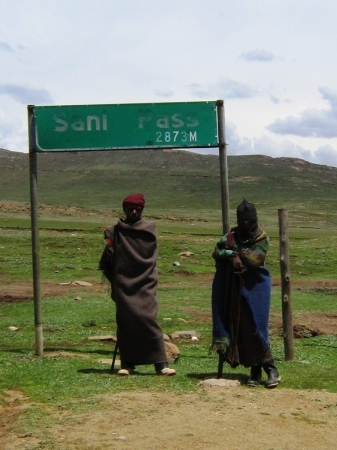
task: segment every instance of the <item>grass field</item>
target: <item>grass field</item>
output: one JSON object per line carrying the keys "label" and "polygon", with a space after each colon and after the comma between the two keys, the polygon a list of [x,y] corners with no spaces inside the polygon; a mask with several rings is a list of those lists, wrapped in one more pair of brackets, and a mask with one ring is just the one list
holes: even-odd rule
{"label": "grass field", "polygon": [[[187,392],[194,391],[201,378],[216,376],[217,357],[208,354],[211,341],[211,324],[210,307],[211,285],[214,269],[211,253],[216,242],[221,235],[220,221],[199,212],[198,216],[183,219],[151,217],[156,220],[159,248],[159,320],[165,334],[184,329],[201,331],[201,339],[196,342],[182,339],[177,341],[181,356],[174,365],[178,373],[174,378],[163,378],[152,376],[154,368],[145,366],[139,368],[140,376],[122,379],[110,374],[110,367],[97,361],[103,358],[111,358],[113,347],[111,342],[89,341],[90,336],[116,334],[114,305],[109,296],[108,288],[96,266],[103,248],[102,229],[116,220],[117,216],[111,217],[108,212],[89,211],[80,209],[70,212],[65,209],[54,212],[46,209],[40,213],[40,245],[42,293],[53,287],[53,294],[43,295],[42,306],[44,347],[45,357],[35,357],[34,309],[32,300],[0,303],[0,390],[19,389],[35,400],[70,405],[72,398],[82,398],[101,393],[144,389]],[[335,280],[337,252],[337,231],[333,226],[322,228],[322,218],[318,216],[307,220],[289,213],[291,274],[293,318],[300,324],[308,318],[329,314],[333,321],[337,321],[337,284]],[[285,363],[283,341],[279,334],[271,332],[271,341],[275,358],[283,380],[280,387],[299,389],[324,389],[337,393],[337,336],[334,332],[304,339],[294,339],[295,359]],[[0,216],[0,282],[4,289],[19,293],[25,289],[31,295],[32,263],[31,258],[30,221],[26,212],[1,211]],[[276,212],[271,215],[266,211],[261,216],[261,222],[270,236],[270,249],[267,262],[274,280],[271,314],[281,324],[281,294],[279,286],[279,244]],[[241,367],[235,370],[225,366],[225,373],[244,382],[249,370]],[[79,280],[91,282],[93,286],[88,288],[60,285]],[[179,256],[180,252],[188,250],[193,253],[190,257]],[[18,326],[19,332],[8,331],[10,326]],[[177,260],[181,266],[173,266]]]}

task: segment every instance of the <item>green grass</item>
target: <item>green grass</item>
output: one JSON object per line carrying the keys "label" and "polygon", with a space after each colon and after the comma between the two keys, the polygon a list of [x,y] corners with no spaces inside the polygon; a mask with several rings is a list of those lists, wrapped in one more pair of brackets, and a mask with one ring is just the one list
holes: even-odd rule
{"label": "green grass", "polygon": [[[182,217],[201,217],[217,220],[221,206],[220,195],[220,180],[219,159],[217,155],[202,155],[185,151],[145,150],[133,151],[62,153],[38,154],[38,174],[39,202],[45,204],[92,208],[97,210],[110,208],[116,211],[120,211],[122,200],[126,194],[135,191],[145,193],[147,214]],[[313,164],[293,158],[273,158],[260,155],[228,156],[228,168],[230,207],[232,213],[244,197],[254,202],[269,225],[277,226],[277,208],[287,208],[291,215],[291,222],[306,226],[335,227],[337,223],[335,186],[337,178],[337,168]],[[16,152],[9,152],[0,149],[2,163],[0,167],[0,200],[24,202],[29,202],[29,182],[28,155]]]}
{"label": "green grass", "polygon": [[[40,216],[40,229],[41,281],[52,285],[79,280],[89,281],[100,288],[95,295],[90,288],[70,289],[61,295],[42,299],[44,352],[67,352],[73,356],[35,357],[34,305],[32,301],[0,304],[0,390],[19,389],[35,400],[71,408],[72,398],[85,399],[94,395],[127,390],[145,390],[187,392],[196,390],[198,382],[206,377],[216,377],[218,356],[208,354],[211,341],[211,311],[210,307],[211,287],[214,266],[211,254],[221,232],[219,221],[195,215],[187,220],[167,218],[156,219],[159,250],[159,320],[165,334],[182,329],[200,330],[202,337],[198,342],[183,340],[176,341],[182,356],[174,365],[178,373],[176,377],[168,378],[156,377],[152,366],[138,367],[139,375],[125,379],[110,374],[110,366],[102,364],[96,360],[112,357],[113,343],[87,340],[91,335],[116,334],[115,311],[114,304],[110,298],[107,285],[103,283],[97,264],[103,247],[102,228],[117,219],[105,214],[94,213],[86,216]],[[337,233],[335,229],[321,230],[317,221],[310,229],[305,221],[302,226],[290,227],[291,280],[302,281],[301,285],[292,290],[292,302],[293,316],[299,320],[309,313],[324,312],[337,313],[336,289],[324,283],[335,279]],[[337,392],[335,380],[337,376],[337,335],[327,335],[295,340],[295,361],[285,362],[283,340],[272,333],[272,345],[275,358],[283,379],[280,388],[305,389],[325,389],[331,392]],[[32,276],[29,217],[12,213],[0,215],[0,283],[28,282]],[[275,279],[280,278],[278,228],[267,216],[261,215],[271,239],[267,265]],[[244,383],[249,371],[241,367],[234,370],[225,364],[223,373]],[[281,290],[276,286],[273,290],[271,315],[281,317]],[[194,253],[188,257],[178,256],[183,250]],[[18,332],[9,332],[8,326],[20,327]],[[320,281],[320,285],[312,286],[312,280]],[[181,266],[173,265],[177,260]],[[81,300],[74,300],[80,294]]]}
{"label": "green grass", "polygon": [[[115,333],[114,308],[110,299],[103,297],[89,297],[77,302],[72,298],[53,298],[43,301],[43,313],[45,326],[44,337],[44,348],[46,353],[53,351],[70,352],[76,357],[34,357],[34,330],[32,322],[33,310],[30,302],[1,306],[1,318],[0,389],[21,389],[33,399],[44,402],[66,403],[75,398],[79,399],[107,392],[117,392],[121,390],[146,389],[185,392],[195,390],[198,382],[206,377],[216,376],[217,357],[208,355],[211,338],[210,324],[197,325],[184,311],[181,302],[185,295],[172,304],[172,294],[167,299],[164,290],[161,294],[162,304],[168,302],[171,306],[161,309],[160,320],[164,332],[169,333],[177,329],[192,328],[202,332],[202,339],[196,344],[186,340],[179,341],[178,345],[182,356],[174,366],[179,374],[175,377],[167,379],[156,377],[151,366],[139,366],[139,375],[126,379],[111,375],[108,367],[96,361],[101,358],[111,358],[113,348],[112,344],[87,340],[88,336]],[[337,374],[336,359],[337,336],[320,336],[295,341],[295,361],[283,362],[283,342],[279,339],[273,339],[272,344],[275,358],[283,379],[281,386],[296,389],[326,389],[335,393],[337,389],[334,381]],[[243,382],[249,371],[243,368],[232,369],[225,365],[224,373]],[[16,320],[15,324],[22,329],[14,333],[9,333],[6,327],[13,323],[13,316]],[[91,328],[82,325],[93,319],[97,325]],[[179,318],[187,319],[188,325],[180,323]],[[169,322],[163,320],[164,316],[173,319]],[[195,298],[195,302],[200,303],[200,298]],[[203,309],[209,309],[205,303]]]}

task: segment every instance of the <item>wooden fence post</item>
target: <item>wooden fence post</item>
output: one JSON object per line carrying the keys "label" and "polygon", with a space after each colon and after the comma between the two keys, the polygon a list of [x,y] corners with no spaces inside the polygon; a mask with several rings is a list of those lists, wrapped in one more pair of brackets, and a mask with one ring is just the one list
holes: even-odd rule
{"label": "wooden fence post", "polygon": [[285,361],[294,360],[293,332],[292,314],[291,301],[290,272],[289,251],[288,219],[287,209],[278,209],[279,227],[280,249],[280,259],[281,281],[282,309],[283,331]]}

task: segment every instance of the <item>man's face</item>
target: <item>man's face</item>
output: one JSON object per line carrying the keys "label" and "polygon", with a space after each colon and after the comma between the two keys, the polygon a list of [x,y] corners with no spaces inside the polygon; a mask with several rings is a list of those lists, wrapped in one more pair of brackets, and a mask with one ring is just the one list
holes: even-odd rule
{"label": "man's face", "polygon": [[243,239],[247,239],[253,237],[257,231],[258,226],[257,225],[257,221],[253,218],[245,220],[239,217],[237,221],[238,225],[240,234]]}
{"label": "man's face", "polygon": [[126,216],[126,218],[128,221],[133,223],[136,222],[141,219],[141,215],[143,210],[143,207],[138,205],[129,205],[123,208]]}
{"label": "man's face", "polygon": [[256,228],[256,220],[253,218],[246,220],[240,219],[239,217],[238,222],[238,224],[239,228],[243,230],[247,230],[254,229],[255,226]]}

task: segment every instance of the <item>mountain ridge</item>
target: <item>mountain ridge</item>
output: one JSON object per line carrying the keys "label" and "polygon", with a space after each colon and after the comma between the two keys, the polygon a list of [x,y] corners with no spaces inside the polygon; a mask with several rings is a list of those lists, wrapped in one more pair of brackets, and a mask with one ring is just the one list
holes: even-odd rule
{"label": "mountain ridge", "polygon": [[[121,199],[131,192],[140,191],[145,193],[149,207],[157,210],[170,209],[178,211],[219,210],[221,206],[219,157],[215,155],[203,155],[184,150],[157,150],[95,151],[85,152],[39,153],[37,157],[38,167],[38,183],[39,199],[41,203],[102,209],[107,208],[120,208]],[[230,207],[234,208],[244,197],[254,202],[262,208],[304,208],[326,211],[336,210],[337,202],[336,198],[337,168],[314,164],[301,159],[284,157],[276,158],[263,155],[245,155],[243,156],[228,156],[228,170]],[[0,148],[0,199],[6,201],[29,202],[29,157],[27,153],[14,152]]]}

